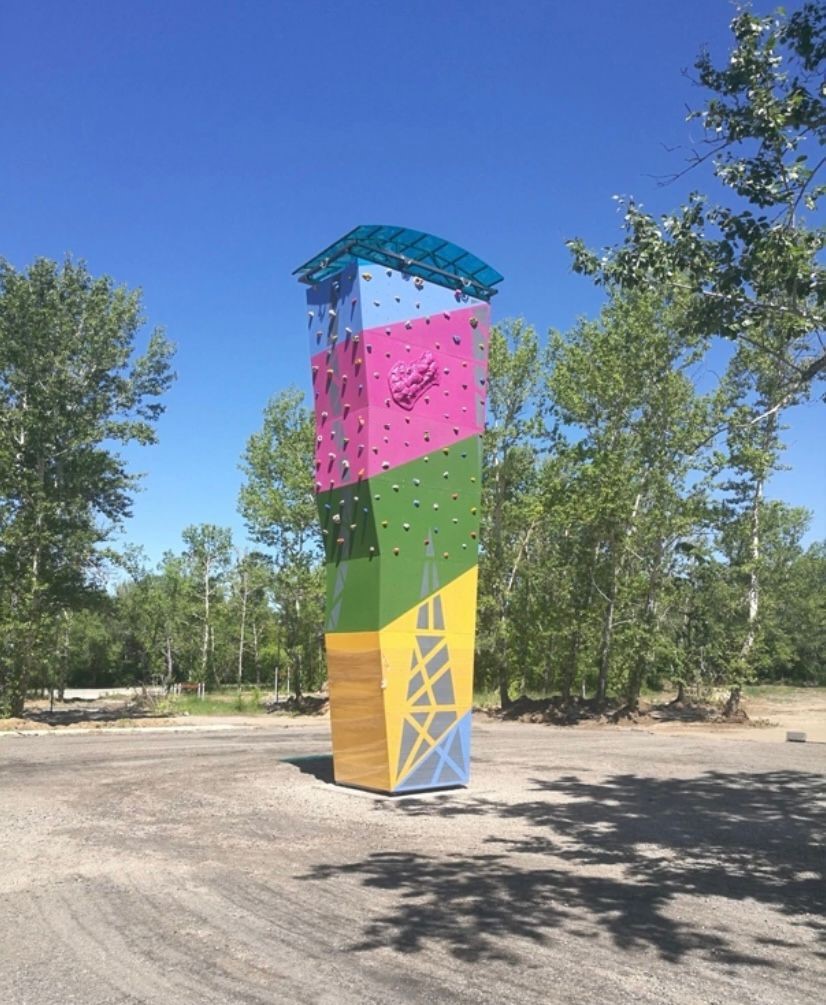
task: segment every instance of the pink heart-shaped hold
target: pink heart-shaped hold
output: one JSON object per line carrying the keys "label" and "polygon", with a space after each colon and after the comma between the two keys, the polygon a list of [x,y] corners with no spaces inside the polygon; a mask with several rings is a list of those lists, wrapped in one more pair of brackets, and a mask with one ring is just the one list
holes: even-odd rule
{"label": "pink heart-shaped hold", "polygon": [[391,395],[395,403],[407,410],[412,409],[418,399],[428,388],[439,383],[439,367],[431,352],[425,351],[418,359],[410,362],[400,361],[393,365],[389,372],[388,379]]}

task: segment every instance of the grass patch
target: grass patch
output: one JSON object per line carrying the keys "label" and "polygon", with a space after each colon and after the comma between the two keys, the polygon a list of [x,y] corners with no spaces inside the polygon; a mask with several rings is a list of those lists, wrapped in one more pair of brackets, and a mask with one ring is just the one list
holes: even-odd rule
{"label": "grass patch", "polygon": [[187,714],[193,716],[221,716],[266,714],[266,710],[261,701],[261,697],[251,692],[243,692],[230,694],[208,694],[202,699],[194,695],[180,695],[169,699],[170,714],[176,715]]}
{"label": "grass patch", "polygon": [[769,699],[780,701],[791,701],[798,700],[802,697],[821,697],[826,695],[826,687],[803,687],[791,685],[745,685],[742,693],[747,697]]}

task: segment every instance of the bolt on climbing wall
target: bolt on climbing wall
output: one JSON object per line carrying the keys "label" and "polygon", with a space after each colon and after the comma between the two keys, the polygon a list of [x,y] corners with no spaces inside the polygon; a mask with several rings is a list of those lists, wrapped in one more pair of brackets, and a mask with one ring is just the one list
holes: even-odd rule
{"label": "bolt on climbing wall", "polygon": [[481,469],[481,441],[485,410],[490,297],[502,276],[459,247],[420,232],[390,227],[359,227],[297,270],[307,289],[307,319],[316,425],[315,461],[317,504],[325,548],[327,585],[326,637],[335,781],[391,793],[468,784],[469,770]]}

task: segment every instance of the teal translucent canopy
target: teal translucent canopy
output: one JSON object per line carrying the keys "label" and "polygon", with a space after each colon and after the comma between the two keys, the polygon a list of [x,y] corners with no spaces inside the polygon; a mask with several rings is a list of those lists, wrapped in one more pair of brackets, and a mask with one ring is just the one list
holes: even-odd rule
{"label": "teal translucent canopy", "polygon": [[489,301],[498,291],[494,288],[504,277],[484,262],[456,244],[430,234],[410,229],[386,225],[362,225],[354,229],[295,270],[300,281],[310,284],[318,283],[339,271],[348,261],[360,258],[419,277],[430,282],[453,289],[460,289],[470,295]]}

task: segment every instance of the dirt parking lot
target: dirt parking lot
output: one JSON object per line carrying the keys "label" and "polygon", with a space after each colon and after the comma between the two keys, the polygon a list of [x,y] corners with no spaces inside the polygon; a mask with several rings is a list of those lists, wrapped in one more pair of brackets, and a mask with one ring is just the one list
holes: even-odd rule
{"label": "dirt parking lot", "polygon": [[826,1002],[826,746],[632,730],[577,731],[518,723],[476,722],[473,782],[470,790],[393,800],[331,786],[327,722],[263,721],[234,729],[0,736],[0,1002],[21,1005],[137,1003],[409,1002],[818,1003]]}

